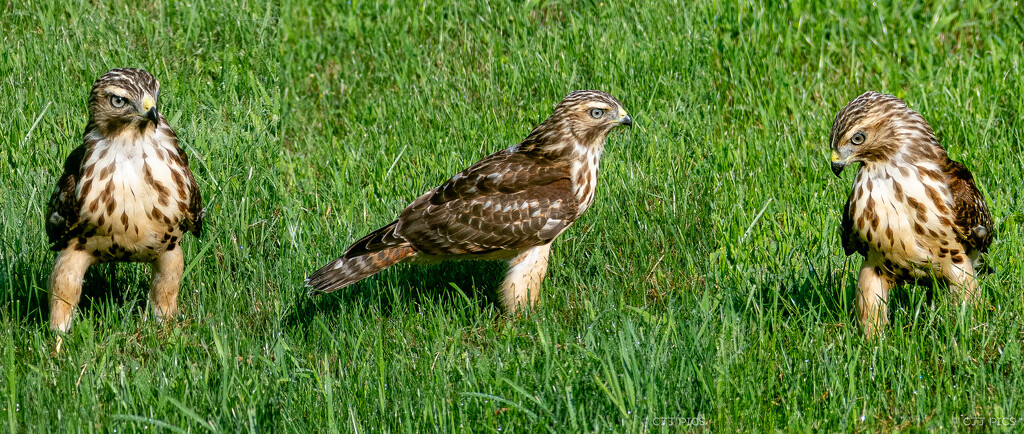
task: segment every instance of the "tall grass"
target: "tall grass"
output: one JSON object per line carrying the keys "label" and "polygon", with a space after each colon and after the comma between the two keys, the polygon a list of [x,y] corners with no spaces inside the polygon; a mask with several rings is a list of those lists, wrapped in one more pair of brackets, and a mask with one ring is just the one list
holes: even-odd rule
{"label": "tall grass", "polygon": [[[2,6],[0,70],[0,306],[3,425],[7,431],[477,431],[876,430],[1011,430],[1024,413],[1021,406],[1022,237],[1022,23],[1019,5],[989,1],[891,6],[865,3],[573,2],[278,2],[214,1],[131,3],[41,1]],[[495,304],[501,264],[473,263],[395,267],[332,295],[307,300],[301,280],[367,232],[389,222],[415,197],[490,152],[518,143],[570,90],[598,88],[617,96],[637,121],[637,128],[610,136],[594,206],[555,243],[540,303],[531,314],[509,319]],[[53,259],[44,237],[42,211],[67,153],[80,143],[90,83],[109,68],[144,67],[161,81],[161,108],[182,139],[210,211],[207,232],[182,244],[187,258],[179,322],[167,326],[141,321],[149,275],[142,265],[98,266],[88,274],[81,312],[58,353],[47,322],[46,281]],[[981,280],[985,308],[962,316],[942,288],[900,288],[895,292],[885,341],[865,342],[850,317],[858,258],[843,256],[836,229],[852,177],[836,179],[828,169],[826,140],[834,114],[852,98],[869,89],[897,94],[925,116],[952,157],[970,166],[989,202],[999,230],[988,259],[996,271]]]}

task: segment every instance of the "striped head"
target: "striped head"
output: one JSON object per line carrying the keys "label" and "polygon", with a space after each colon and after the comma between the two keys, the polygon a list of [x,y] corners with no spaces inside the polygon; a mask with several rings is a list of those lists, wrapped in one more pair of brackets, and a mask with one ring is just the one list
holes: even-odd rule
{"label": "striped head", "polygon": [[937,141],[931,128],[922,116],[907,106],[906,102],[892,95],[870,91],[861,95],[849,103],[836,115],[830,135],[831,155],[831,169],[839,177],[844,168],[851,163],[859,162],[867,165],[879,163],[886,164],[897,158],[909,163],[938,160],[946,155],[945,151]]}
{"label": "striped head", "polygon": [[568,94],[555,108],[551,116],[535,128],[520,145],[521,150],[539,150],[546,153],[563,153],[568,150],[571,155],[571,149],[566,149],[566,145],[580,145],[600,153],[604,146],[607,135],[615,126],[633,126],[633,121],[619,101],[605,92],[594,90],[579,90]]}
{"label": "striped head", "polygon": [[95,81],[90,94],[89,103],[89,129],[97,130],[102,136],[111,137],[119,135],[127,129],[142,131],[159,122],[160,117],[157,107],[157,99],[159,95],[159,83],[152,75],[142,69],[120,68],[109,71]]}

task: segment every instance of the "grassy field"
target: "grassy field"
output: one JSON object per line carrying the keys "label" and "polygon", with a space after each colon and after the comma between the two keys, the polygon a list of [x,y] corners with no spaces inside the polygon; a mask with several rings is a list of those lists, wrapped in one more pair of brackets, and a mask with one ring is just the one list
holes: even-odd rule
{"label": "grassy field", "polygon": [[[693,2],[459,2],[334,3],[215,1],[129,3],[41,1],[0,5],[0,297],[0,431],[236,432],[327,431],[731,431],[1020,430],[1024,423],[1021,345],[1024,341],[1024,178],[1022,154],[1024,13],[1014,2],[943,3],[897,7],[845,1],[837,5]],[[486,154],[519,142],[570,90],[599,88],[619,97],[639,126],[610,136],[595,204],[555,245],[537,311],[510,319],[495,304],[502,264],[458,263],[427,267],[400,265],[335,294],[308,300],[301,280],[365,233],[391,221],[408,202]],[[53,259],[43,231],[43,209],[67,153],[81,142],[90,83],[107,69],[124,66],[145,67],[161,81],[161,109],[181,137],[210,212],[204,236],[187,240],[180,322],[166,326],[141,321],[149,270],[142,265],[98,266],[88,274],[81,312],[58,353],[47,326],[46,281]],[[941,289],[904,287],[894,293],[886,340],[866,343],[850,317],[859,259],[844,257],[836,229],[853,174],[835,179],[828,167],[828,134],[835,112],[866,89],[897,94],[925,116],[953,157],[971,168],[989,200],[999,233],[988,257],[996,272],[983,278],[984,308],[962,316]]]}

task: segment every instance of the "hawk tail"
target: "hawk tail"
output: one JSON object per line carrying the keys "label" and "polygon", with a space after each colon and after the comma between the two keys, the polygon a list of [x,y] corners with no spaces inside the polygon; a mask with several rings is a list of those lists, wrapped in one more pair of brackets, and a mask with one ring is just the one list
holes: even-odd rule
{"label": "hawk tail", "polygon": [[305,285],[311,288],[308,293],[309,296],[332,292],[345,287],[385,269],[415,254],[415,250],[410,246],[406,244],[389,247],[381,250],[350,257],[346,255],[339,258],[324,266],[315,272],[306,279]]}

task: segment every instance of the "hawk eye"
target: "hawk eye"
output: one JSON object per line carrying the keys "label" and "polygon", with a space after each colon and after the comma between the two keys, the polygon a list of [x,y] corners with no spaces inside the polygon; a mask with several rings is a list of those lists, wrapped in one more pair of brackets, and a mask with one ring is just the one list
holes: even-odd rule
{"label": "hawk eye", "polygon": [[858,145],[862,144],[865,140],[865,136],[863,132],[858,132],[851,138],[851,142],[855,145]]}
{"label": "hawk eye", "polygon": [[116,108],[120,108],[124,106],[126,102],[126,99],[122,97],[114,95],[113,94],[110,98],[110,102],[112,106]]}
{"label": "hawk eye", "polygon": [[595,108],[590,111],[590,115],[594,118],[597,119],[603,116],[604,114],[604,110],[597,108]]}

